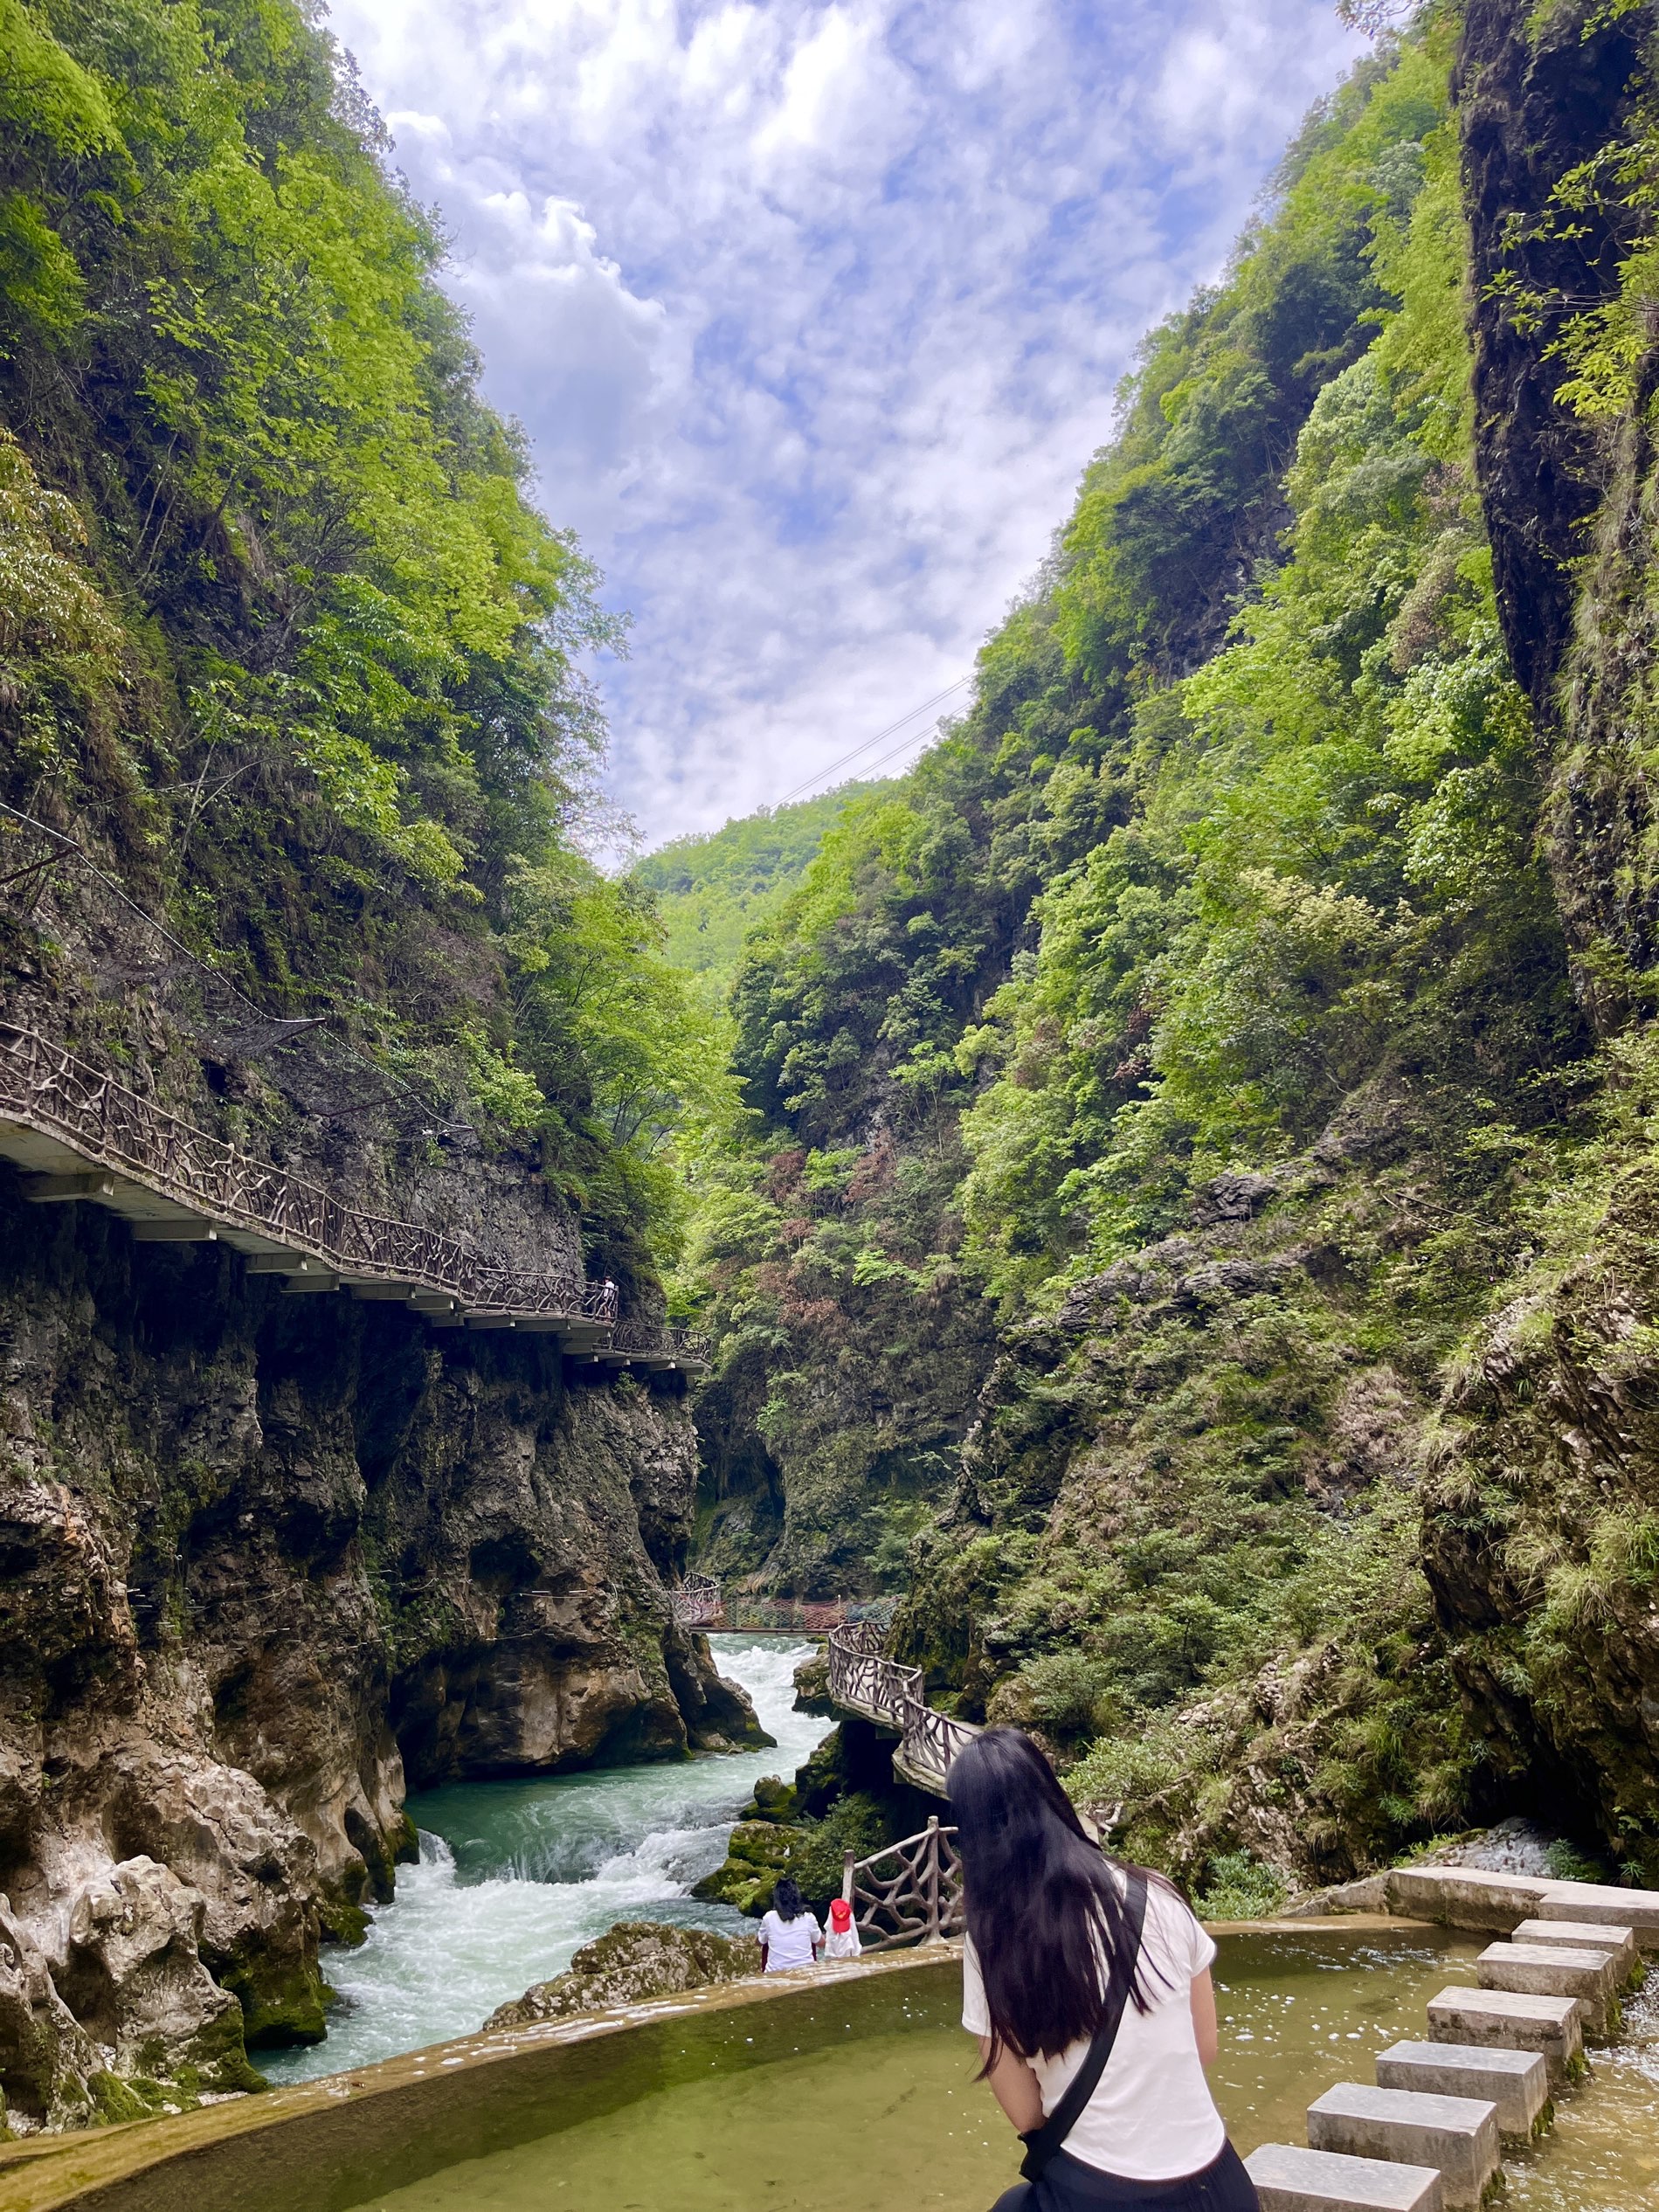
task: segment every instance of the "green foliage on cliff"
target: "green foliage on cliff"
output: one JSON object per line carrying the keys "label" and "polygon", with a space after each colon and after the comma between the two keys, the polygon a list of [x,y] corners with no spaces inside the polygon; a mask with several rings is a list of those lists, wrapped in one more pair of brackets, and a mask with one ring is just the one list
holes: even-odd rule
{"label": "green foliage on cliff", "polygon": [[0,8],[0,727],[6,799],[86,842],[202,953],[282,1013],[323,1013],[434,1101],[543,1137],[547,1168],[588,1211],[596,1236],[630,1238],[667,1193],[653,1158],[688,1107],[715,1104],[718,1061],[646,907],[581,857],[582,809],[604,736],[577,656],[621,639],[577,546],[527,503],[522,439],[480,401],[467,329],[435,281],[441,242],[386,166],[381,131],[328,40],[291,0],[4,0]]}
{"label": "green foliage on cliff", "polygon": [[[1609,420],[1609,500],[1564,715],[1597,740],[1552,750],[1507,657],[1529,548],[1526,485],[1504,485],[1503,597],[1496,584],[1490,480],[1477,474],[1472,314],[1513,343],[1525,302],[1474,292],[1448,9],[1367,64],[1303,133],[1225,281],[1149,338],[1052,563],[982,653],[973,707],[911,772],[848,809],[791,897],[750,937],[732,991],[740,1061],[770,1153],[710,1166],[692,1255],[725,1347],[705,1403],[710,1556],[806,1584],[891,1575],[889,1467],[909,1467],[916,1518],[895,1645],[958,1710],[1037,1728],[1134,1851],[1231,1898],[1268,1895],[1281,1870],[1333,1879],[1490,1811],[1578,1801],[1618,1856],[1649,1864],[1659,1816],[1624,1701],[1655,1574],[1643,1393],[1650,1387],[1650,1271],[1627,1244],[1654,1201],[1616,1130],[1649,1090],[1644,1047],[1598,1054],[1594,1024],[1650,1006],[1645,730],[1651,695],[1649,144],[1618,130],[1503,233],[1569,227],[1594,198],[1606,296],[1548,324],[1539,407]],[[1569,74],[1606,25],[1583,11],[1553,38]]]}

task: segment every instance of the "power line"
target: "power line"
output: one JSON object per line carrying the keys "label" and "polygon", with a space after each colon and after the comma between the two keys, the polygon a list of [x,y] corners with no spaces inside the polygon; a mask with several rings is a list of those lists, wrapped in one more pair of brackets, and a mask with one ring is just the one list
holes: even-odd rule
{"label": "power line", "polygon": [[[787,805],[867,753],[923,714],[938,706],[973,680],[970,672],[853,750],[798,784],[775,804],[779,806]],[[869,766],[879,766],[905,749],[912,740],[908,739]]]}

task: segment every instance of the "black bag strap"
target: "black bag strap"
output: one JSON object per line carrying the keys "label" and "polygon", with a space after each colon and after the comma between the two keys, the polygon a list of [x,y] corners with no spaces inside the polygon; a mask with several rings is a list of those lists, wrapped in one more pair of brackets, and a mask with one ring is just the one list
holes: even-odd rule
{"label": "black bag strap", "polygon": [[1105,2008],[1083,2062],[1056,2106],[1039,2127],[1021,2135],[1027,2150],[1020,2171],[1026,2181],[1035,2183],[1059,2151],[1095,2093],[1112,2053],[1138,1965],[1147,1902],[1148,1886],[1144,1874],[1137,1869],[1128,1873],[1125,1899],[1125,1917],[1131,1939],[1128,1971],[1109,1992]]}

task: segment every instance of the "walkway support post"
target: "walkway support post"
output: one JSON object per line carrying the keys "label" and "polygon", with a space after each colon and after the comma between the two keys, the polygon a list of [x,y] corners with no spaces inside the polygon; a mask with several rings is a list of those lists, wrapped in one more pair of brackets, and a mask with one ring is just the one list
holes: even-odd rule
{"label": "walkway support post", "polygon": [[927,1828],[925,1891],[928,1925],[926,1940],[937,1940],[940,1934],[940,1890],[939,1821],[937,1815],[930,1817]]}

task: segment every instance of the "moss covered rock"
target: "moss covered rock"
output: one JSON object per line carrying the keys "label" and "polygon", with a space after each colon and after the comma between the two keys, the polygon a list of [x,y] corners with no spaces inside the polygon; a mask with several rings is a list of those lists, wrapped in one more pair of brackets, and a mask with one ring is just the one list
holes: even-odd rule
{"label": "moss covered rock", "polygon": [[619,1924],[602,1937],[577,1951],[566,1973],[529,1987],[522,1997],[499,2008],[484,2024],[487,2029],[512,2028],[641,2001],[738,1979],[758,1971],[759,1960],[752,1939],[729,1939],[709,1930],[645,1922]]}

